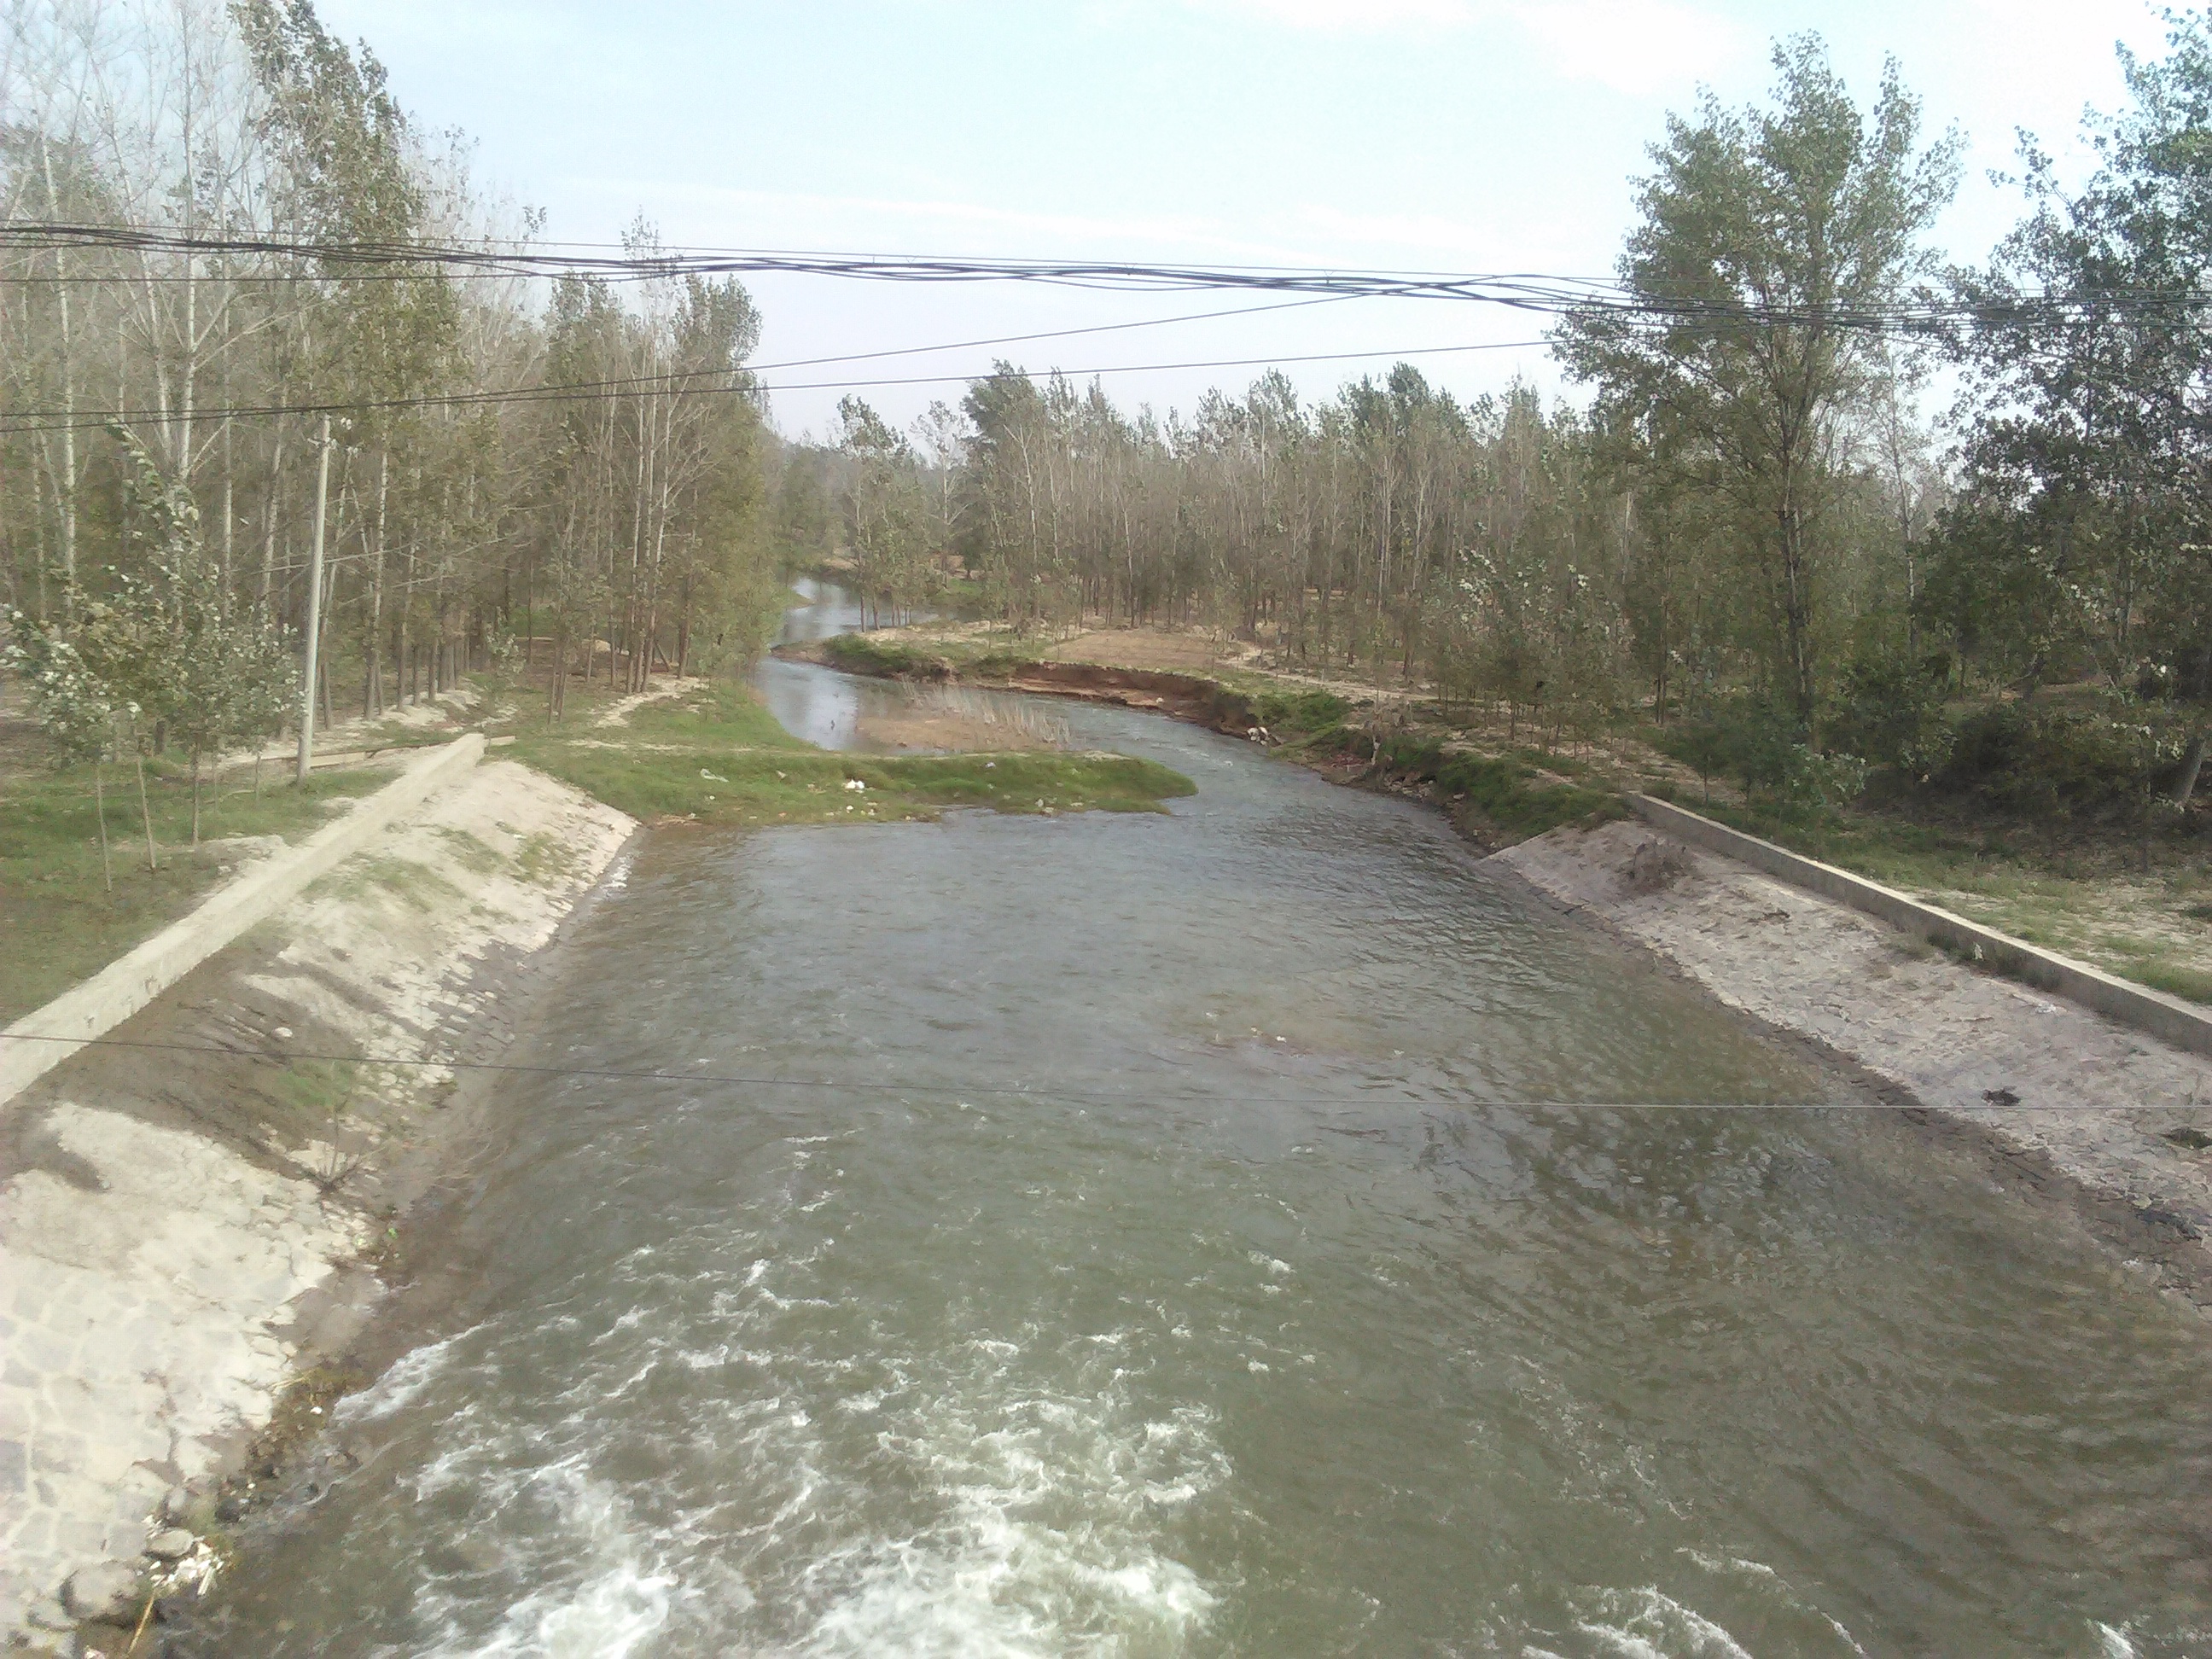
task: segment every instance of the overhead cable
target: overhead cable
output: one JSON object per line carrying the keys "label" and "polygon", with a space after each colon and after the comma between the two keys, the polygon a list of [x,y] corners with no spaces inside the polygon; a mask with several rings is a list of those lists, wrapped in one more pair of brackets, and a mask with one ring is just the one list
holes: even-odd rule
{"label": "overhead cable", "polygon": [[878,254],[744,249],[609,253],[562,252],[525,241],[506,246],[205,235],[169,228],[0,221],[0,246],[33,250],[103,250],[186,257],[276,258],[310,262],[325,277],[401,268],[527,277],[661,280],[779,273],[908,283],[1016,283],[1122,292],[1176,292],[1230,289],[1473,301],[1548,315],[1614,319],[1641,327],[1678,328],[1716,322],[1753,321],[1911,337],[1974,320],[2075,319],[2092,313],[2196,311],[2212,302],[2208,291],[2118,289],[2084,294],[2026,293],[2000,300],[1966,300],[1927,291],[1884,303],[1774,301],[1731,296],[1655,295],[1607,281],[1530,272],[1458,273],[1309,267]]}

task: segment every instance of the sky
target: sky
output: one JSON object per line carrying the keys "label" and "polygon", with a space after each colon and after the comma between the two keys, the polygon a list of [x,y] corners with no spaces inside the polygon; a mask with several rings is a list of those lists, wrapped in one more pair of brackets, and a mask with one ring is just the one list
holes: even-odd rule
{"label": "sky", "polygon": [[[1980,260],[2018,216],[2019,191],[1987,176],[2014,167],[2022,128],[2079,171],[2081,112],[2123,102],[2116,44],[2156,56],[2164,25],[2142,0],[821,0],[776,4],[667,0],[320,0],[326,22],[377,52],[400,100],[425,127],[466,131],[482,185],[546,212],[548,239],[611,244],[641,216],[669,246],[1607,276],[1633,220],[1633,181],[1667,120],[1707,89],[1733,106],[1763,96],[1777,38],[1815,30],[1863,104],[1893,55],[1934,135],[1955,125],[1967,141],[1962,185],[1935,240],[1951,258]],[[1127,295],[1009,286],[896,286],[771,273],[748,283],[765,319],[758,364],[1142,322],[1107,332],[763,374],[777,425],[793,437],[828,432],[844,381],[944,377],[931,383],[851,387],[902,425],[1001,356],[1030,370],[1101,371],[1117,402],[1188,410],[1210,386],[1239,392],[1262,371],[1241,361],[1377,353],[1284,367],[1309,398],[1407,356],[1436,382],[1468,398],[1528,379],[1548,394],[1568,392],[1540,343],[1540,319],[1455,301],[1360,300],[1148,325],[1263,302],[1248,295]]]}

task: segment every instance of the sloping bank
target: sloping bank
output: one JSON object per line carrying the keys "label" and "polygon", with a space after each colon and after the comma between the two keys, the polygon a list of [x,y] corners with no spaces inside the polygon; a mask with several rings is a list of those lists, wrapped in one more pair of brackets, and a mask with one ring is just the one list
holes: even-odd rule
{"label": "sloping bank", "polygon": [[[313,1367],[342,1347],[379,1295],[374,1251],[400,1212],[464,1152],[469,1126],[447,1109],[454,1073],[438,1065],[362,1066],[335,1057],[368,1054],[398,1062],[469,1056],[497,1045],[515,980],[617,854],[635,821],[574,789],[511,762],[494,761],[453,775],[261,921],[0,1109],[0,1644],[64,1653],[83,1619],[138,1618],[155,1574],[187,1581],[212,1564],[219,1478],[234,1471],[283,1405],[311,1420],[332,1380]],[[202,908],[220,910],[312,848],[298,848],[247,871]],[[78,995],[66,1026],[85,1035]]]}
{"label": "sloping bank", "polygon": [[379,1270],[397,1259],[401,1221],[419,1198],[463,1175],[491,1142],[489,1091],[457,1085],[508,1044],[525,988],[562,921],[601,881],[640,821],[731,827],[928,818],[955,806],[1018,813],[1152,810],[1192,783],[1158,764],[1109,755],[1011,754],[884,758],[827,754],[789,739],[739,690],[635,720],[630,736],[538,734],[483,765],[477,736],[416,762],[390,786],[273,860],[251,867],[183,921],[12,1029],[0,1072],[0,1644],[68,1652],[75,1631],[136,1621],[164,1590],[186,1591],[219,1559],[227,1528],[275,1486],[284,1448],[312,1433],[328,1403],[358,1382],[343,1361],[385,1291]]}
{"label": "sloping bank", "polygon": [[1915,934],[1738,862],[1676,842],[1643,822],[1611,822],[1592,829],[1560,828],[1493,855],[1559,904],[1655,951],[1721,1000],[1859,1067],[1901,1106],[1924,1110],[1933,1131],[1969,1137],[1984,1151],[1993,1178],[2040,1192],[2079,1211],[2129,1268],[2212,1310],[2212,1060],[2024,982],[1958,962]]}

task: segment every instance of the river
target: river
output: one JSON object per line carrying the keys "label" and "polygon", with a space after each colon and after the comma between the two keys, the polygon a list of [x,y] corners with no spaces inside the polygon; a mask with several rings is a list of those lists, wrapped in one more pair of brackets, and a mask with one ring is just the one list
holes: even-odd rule
{"label": "river", "polygon": [[[191,1651],[249,1655],[1419,1656],[2182,1655],[2209,1641],[2204,1326],[2117,1270],[2063,1217],[2006,1193],[1837,1075],[1540,904],[1416,805],[1339,788],[1229,738],[1117,709],[1066,706],[1078,744],[1156,757],[1200,783],[1170,813],[653,836],[572,935],[525,1054],[550,1066],[684,1073],[680,1083],[519,1077],[502,1085],[512,1145],[451,1226],[471,1284],[338,1418],[362,1466],[255,1538]],[[793,729],[821,736],[886,688],[776,664],[763,688]]]}

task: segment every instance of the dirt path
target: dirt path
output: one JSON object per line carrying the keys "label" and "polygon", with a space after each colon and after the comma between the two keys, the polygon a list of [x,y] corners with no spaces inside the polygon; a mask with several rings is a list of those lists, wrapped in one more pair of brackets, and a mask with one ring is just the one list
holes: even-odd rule
{"label": "dirt path", "polygon": [[705,690],[708,683],[702,679],[687,678],[680,679],[670,679],[653,686],[643,693],[625,696],[600,712],[592,723],[597,727],[620,727],[627,725],[631,713],[646,704]]}

